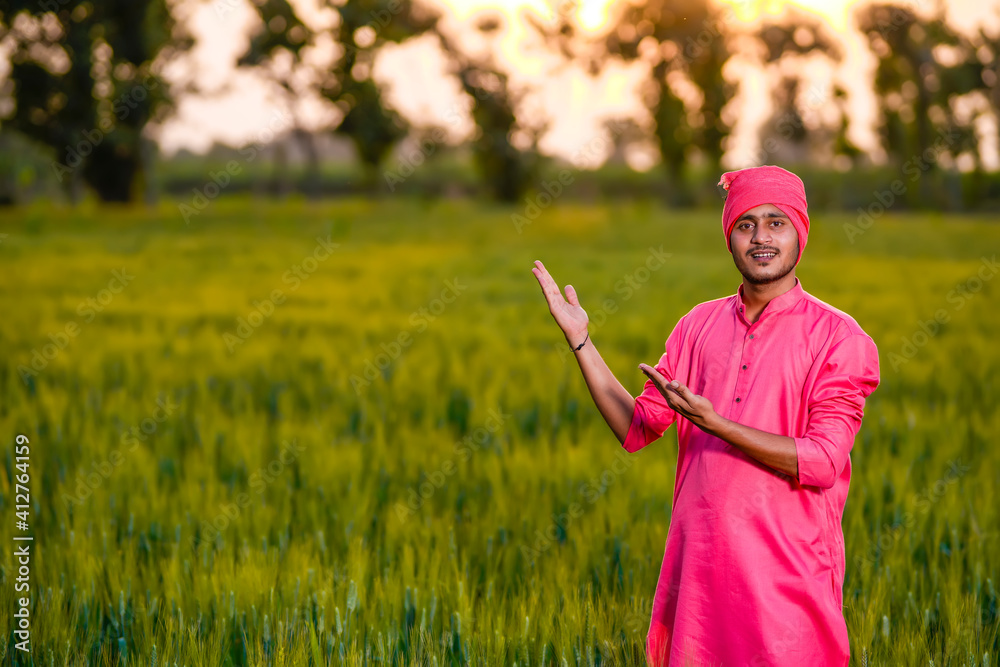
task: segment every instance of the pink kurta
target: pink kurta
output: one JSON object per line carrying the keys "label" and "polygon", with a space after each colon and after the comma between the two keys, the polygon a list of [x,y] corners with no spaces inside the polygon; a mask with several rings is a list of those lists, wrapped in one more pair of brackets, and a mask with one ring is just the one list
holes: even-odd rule
{"label": "pink kurta", "polygon": [[659,438],[676,420],[679,446],[671,519],[647,637],[647,650],[654,665],[723,665],[727,667],[791,665],[798,667],[847,666],[850,648],[842,607],[842,589],[846,562],[841,522],[851,474],[850,452],[861,423],[865,400],[880,383],[877,346],[852,317],[805,292],[797,279],[795,287],[769,301],[755,324],[745,320],[742,283],[736,295],[701,303],[678,321],[655,368],[668,379],[676,379],[712,402],[717,413],[737,423],[771,433],[794,437],[798,460],[798,480],[764,465],[720,439],[709,435],[670,408],[650,379],[639,396],[623,448],[632,453]]}

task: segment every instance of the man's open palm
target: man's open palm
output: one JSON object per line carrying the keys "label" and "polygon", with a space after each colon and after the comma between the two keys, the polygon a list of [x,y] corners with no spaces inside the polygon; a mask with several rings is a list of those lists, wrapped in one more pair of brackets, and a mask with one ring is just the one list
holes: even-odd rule
{"label": "man's open palm", "polygon": [[564,298],[557,285],[545,268],[541,261],[536,260],[532,271],[539,283],[546,299],[551,313],[557,324],[571,341],[577,338],[583,339],[586,334],[589,318],[586,312],[581,306],[577,295],[572,285],[565,285],[566,298]]}

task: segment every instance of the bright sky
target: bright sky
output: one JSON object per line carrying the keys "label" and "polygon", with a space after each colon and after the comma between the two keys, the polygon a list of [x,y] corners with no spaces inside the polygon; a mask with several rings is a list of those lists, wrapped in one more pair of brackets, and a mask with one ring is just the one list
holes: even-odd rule
{"label": "bright sky", "polygon": [[[584,28],[599,30],[620,0],[573,0],[427,0],[444,13],[444,28],[475,53],[491,47],[514,83],[535,88],[525,99],[525,111],[533,117],[549,117],[552,124],[539,145],[544,152],[568,157],[592,145],[601,134],[600,119],[614,114],[642,119],[647,117],[634,91],[644,72],[639,65],[607,67],[594,79],[577,66],[558,68],[559,60],[545,52],[518,18],[521,12],[531,11],[543,19],[552,17],[556,7],[569,8]],[[192,77],[213,94],[181,98],[177,114],[157,134],[167,155],[183,148],[201,152],[217,141],[239,146],[291,125],[289,103],[253,73],[235,70],[235,61],[246,46],[246,32],[255,18],[246,0],[179,0],[176,8],[198,40],[193,53],[166,73],[175,82]],[[444,76],[444,63],[431,38],[386,48],[376,63],[374,76],[389,85],[388,101],[415,123],[443,125],[456,141],[472,132],[458,84]],[[833,72],[819,62],[808,63],[809,79],[822,89],[835,76],[851,94],[851,138],[864,148],[875,146],[871,126],[875,110],[868,84],[875,63],[862,38],[850,25],[857,0],[720,0],[732,7],[737,22],[746,27],[765,16],[778,16],[791,5],[810,13],[827,23],[844,45],[847,57],[840,72]],[[747,167],[756,150],[756,129],[769,113],[768,105],[743,101],[768,99],[767,81],[761,71],[735,65],[725,73],[740,80],[742,92],[732,111],[738,118],[728,167]],[[966,30],[980,24],[996,25],[1000,20],[1000,0],[944,0],[949,21]],[[506,22],[492,47],[468,39],[477,37],[472,23],[484,12],[502,13]],[[297,113],[304,127],[319,127],[336,117],[318,100],[298,99]],[[292,0],[307,15],[324,21],[318,0]],[[901,3],[919,12],[933,9],[934,0],[911,0]],[[816,97],[815,112],[830,111],[822,97]],[[635,166],[647,166],[640,157]]]}

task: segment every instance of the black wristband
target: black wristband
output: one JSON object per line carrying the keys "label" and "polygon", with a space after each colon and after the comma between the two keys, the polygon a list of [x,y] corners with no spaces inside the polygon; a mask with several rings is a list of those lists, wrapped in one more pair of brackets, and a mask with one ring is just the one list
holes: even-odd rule
{"label": "black wristband", "polygon": [[582,348],[589,338],[589,330],[586,337],[584,341],[578,346],[574,349],[574,351],[578,351]]}

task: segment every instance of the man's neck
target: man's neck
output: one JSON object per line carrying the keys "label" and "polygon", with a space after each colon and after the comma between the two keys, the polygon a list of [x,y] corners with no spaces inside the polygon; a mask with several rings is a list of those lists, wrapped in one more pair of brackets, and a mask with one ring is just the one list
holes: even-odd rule
{"label": "man's neck", "polygon": [[749,284],[744,278],[743,285],[743,301],[745,308],[745,316],[748,322],[752,323],[756,322],[766,305],[774,298],[792,289],[796,283],[796,278],[793,271],[779,281],[762,285]]}

